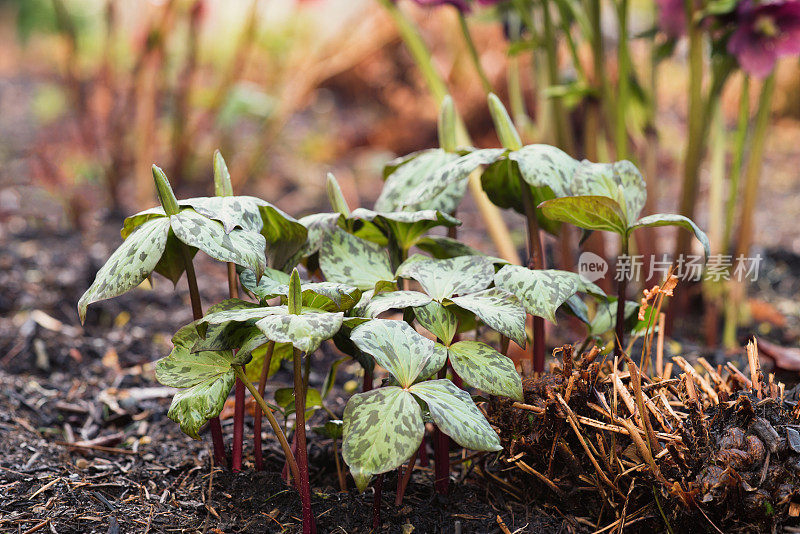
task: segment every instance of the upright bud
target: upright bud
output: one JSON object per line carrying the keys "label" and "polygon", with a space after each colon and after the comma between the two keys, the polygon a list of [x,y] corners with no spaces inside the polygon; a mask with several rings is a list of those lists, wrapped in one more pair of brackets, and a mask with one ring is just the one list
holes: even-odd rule
{"label": "upright bud", "polygon": [[438,135],[440,148],[447,152],[452,153],[456,151],[457,144],[456,137],[456,114],[454,104],[450,95],[445,95],[441,104],[438,121]]}
{"label": "upright bud", "polygon": [[349,207],[343,195],[340,187],[336,179],[332,173],[327,173],[327,192],[329,199],[329,201],[334,211],[339,213],[348,218],[351,214]]}
{"label": "upright bud", "polygon": [[298,315],[301,313],[302,307],[302,299],[301,284],[299,274],[296,267],[291,274],[289,284],[287,304],[289,314]]}
{"label": "upright bud", "polygon": [[168,179],[162,169],[155,165],[152,166],[152,171],[159,200],[164,209],[165,213],[169,216],[175,215],[179,213],[179,209],[178,202],[175,196]]}
{"label": "upright bud", "polygon": [[488,103],[490,112],[497,134],[502,146],[507,149],[514,151],[521,149],[522,145],[521,139],[506,109],[498,97],[494,93],[489,93],[488,98]]}
{"label": "upright bud", "polygon": [[233,190],[231,182],[230,174],[224,159],[218,149],[214,151],[213,162],[214,177],[215,193],[216,196],[233,196]]}

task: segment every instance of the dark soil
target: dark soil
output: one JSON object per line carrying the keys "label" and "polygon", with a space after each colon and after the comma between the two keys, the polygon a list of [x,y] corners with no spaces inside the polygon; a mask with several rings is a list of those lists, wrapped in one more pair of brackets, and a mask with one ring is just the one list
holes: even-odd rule
{"label": "dark soil", "polygon": [[[0,232],[0,467],[0,532],[48,531],[61,533],[122,532],[295,532],[300,530],[299,496],[281,480],[282,452],[270,434],[264,433],[266,472],[253,470],[251,439],[245,439],[245,468],[238,475],[210,463],[209,442],[189,439],[166,415],[173,389],[162,387],[154,381],[152,362],[168,353],[172,332],[191,318],[185,281],[174,290],[166,280],[156,278],[153,291],[140,290],[91,306],[84,327],[78,323],[75,303],[118,240],[115,220],[91,237],[51,228],[47,223],[28,224],[14,234]],[[498,486],[476,473],[480,470],[456,467],[450,495],[442,498],[432,491],[432,471],[418,466],[401,507],[393,506],[397,475],[388,473],[383,483],[381,532],[503,532],[502,528],[530,532],[580,531],[574,522],[517,501],[508,501]],[[313,506],[320,532],[371,532],[374,490],[359,494],[351,484],[349,492],[338,493],[331,441],[313,437],[310,452]],[[206,305],[226,297],[225,269],[202,257],[199,261],[200,283]],[[353,377],[345,368],[327,405],[340,414],[346,399],[341,386]],[[327,361],[337,357],[329,348],[317,355],[322,371],[312,373],[312,383],[322,383]],[[290,384],[290,375],[282,370],[270,383],[270,390]],[[231,435],[231,419],[222,420],[226,437]],[[253,435],[248,418],[245,436]],[[76,441],[94,448],[74,446]]]}

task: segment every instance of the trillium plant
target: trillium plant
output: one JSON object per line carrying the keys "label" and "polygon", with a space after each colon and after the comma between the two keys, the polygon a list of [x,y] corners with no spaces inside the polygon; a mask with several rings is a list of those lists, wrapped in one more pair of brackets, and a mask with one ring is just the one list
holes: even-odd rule
{"label": "trillium plant", "polygon": [[[523,146],[500,101],[491,95],[489,104],[503,147],[490,149],[456,148],[453,102],[445,98],[439,125],[441,147],[398,159],[385,168],[386,185],[374,210],[349,207],[333,175],[328,175],[327,188],[333,211],[295,219],[265,200],[233,194],[226,165],[218,151],[214,156],[215,196],[177,200],[164,173],[154,165],[153,174],[161,206],[132,215],[122,224],[122,241],[77,305],[83,321],[89,305],[133,290],[155,272],[176,283],[186,273],[194,320],[174,333],[171,352],[156,363],[156,379],[177,389],[167,415],[195,440],[210,428],[216,464],[241,470],[246,390],[260,409],[254,417],[253,451],[256,468],[263,469],[262,418],[266,418],[285,455],[286,477],[298,491],[303,509],[303,532],[314,532],[306,433],[307,418],[323,417],[316,433],[332,439],[338,467],[337,441],[341,440],[341,455],[361,491],[374,479],[377,507],[383,474],[409,464],[398,480],[398,504],[417,460],[427,462],[426,425],[433,430],[436,489],[444,494],[448,490],[450,440],[465,448],[490,453],[501,449],[499,439],[479,408],[484,395],[523,399],[522,380],[507,352],[510,340],[524,348],[532,341],[544,363],[544,320],[555,322],[558,314],[572,313],[589,324],[587,295],[593,308],[608,308],[613,302],[597,286],[566,270],[544,269],[540,230],[557,233],[563,221],[590,230],[609,230],[620,234],[623,252],[634,228],[675,224],[691,229],[707,249],[706,236],[688,219],[670,215],[640,217],[645,195],[642,177],[630,162],[603,164],[576,161],[562,151],[546,145]],[[485,254],[440,232],[462,224],[454,215],[473,172],[481,172],[483,188],[496,205],[521,211],[528,221],[529,262],[519,266]],[[230,298],[212,305],[204,314],[192,259],[199,250],[226,265]],[[322,401],[333,390],[337,368],[349,356],[364,368],[362,391],[349,398],[343,413],[334,413]],[[232,454],[228,457],[219,416],[232,390],[235,394]],[[330,366],[322,386],[310,384],[311,371],[331,360],[314,355],[323,346],[327,355],[335,348],[345,354]],[[269,379],[284,366],[291,372],[293,387],[267,390]],[[598,336],[603,322],[595,319],[586,332]],[[526,331],[527,314],[534,316],[534,331]],[[344,471],[339,470],[339,486],[346,490]]]}

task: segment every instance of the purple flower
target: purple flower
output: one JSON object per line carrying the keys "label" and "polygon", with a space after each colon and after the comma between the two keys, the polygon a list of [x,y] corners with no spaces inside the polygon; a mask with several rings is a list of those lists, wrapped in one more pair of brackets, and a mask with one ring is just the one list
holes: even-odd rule
{"label": "purple flower", "polygon": [[736,57],[742,69],[755,77],[763,78],[771,73],[778,57],[800,54],[800,0],[769,0],[759,3],[748,0],[744,0],[737,10],[737,27],[728,42],[727,51]]}
{"label": "purple flower", "polygon": [[685,9],[683,0],[657,0],[659,11],[659,25],[662,31],[672,38],[678,38],[685,34],[687,26]]}

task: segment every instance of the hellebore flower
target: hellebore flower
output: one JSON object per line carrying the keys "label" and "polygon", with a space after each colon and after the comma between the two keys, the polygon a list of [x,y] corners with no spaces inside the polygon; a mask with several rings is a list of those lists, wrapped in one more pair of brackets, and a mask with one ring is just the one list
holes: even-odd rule
{"label": "hellebore flower", "polygon": [[659,15],[659,20],[658,24],[662,31],[672,38],[678,38],[685,34],[687,26],[685,9],[683,0],[657,0]]}
{"label": "hellebore flower", "polygon": [[800,0],[783,1],[779,0],[757,3],[750,0],[744,0],[737,9],[737,27],[727,44],[728,52],[736,57],[742,69],[755,77],[763,78],[770,74],[778,57],[800,54]]}

